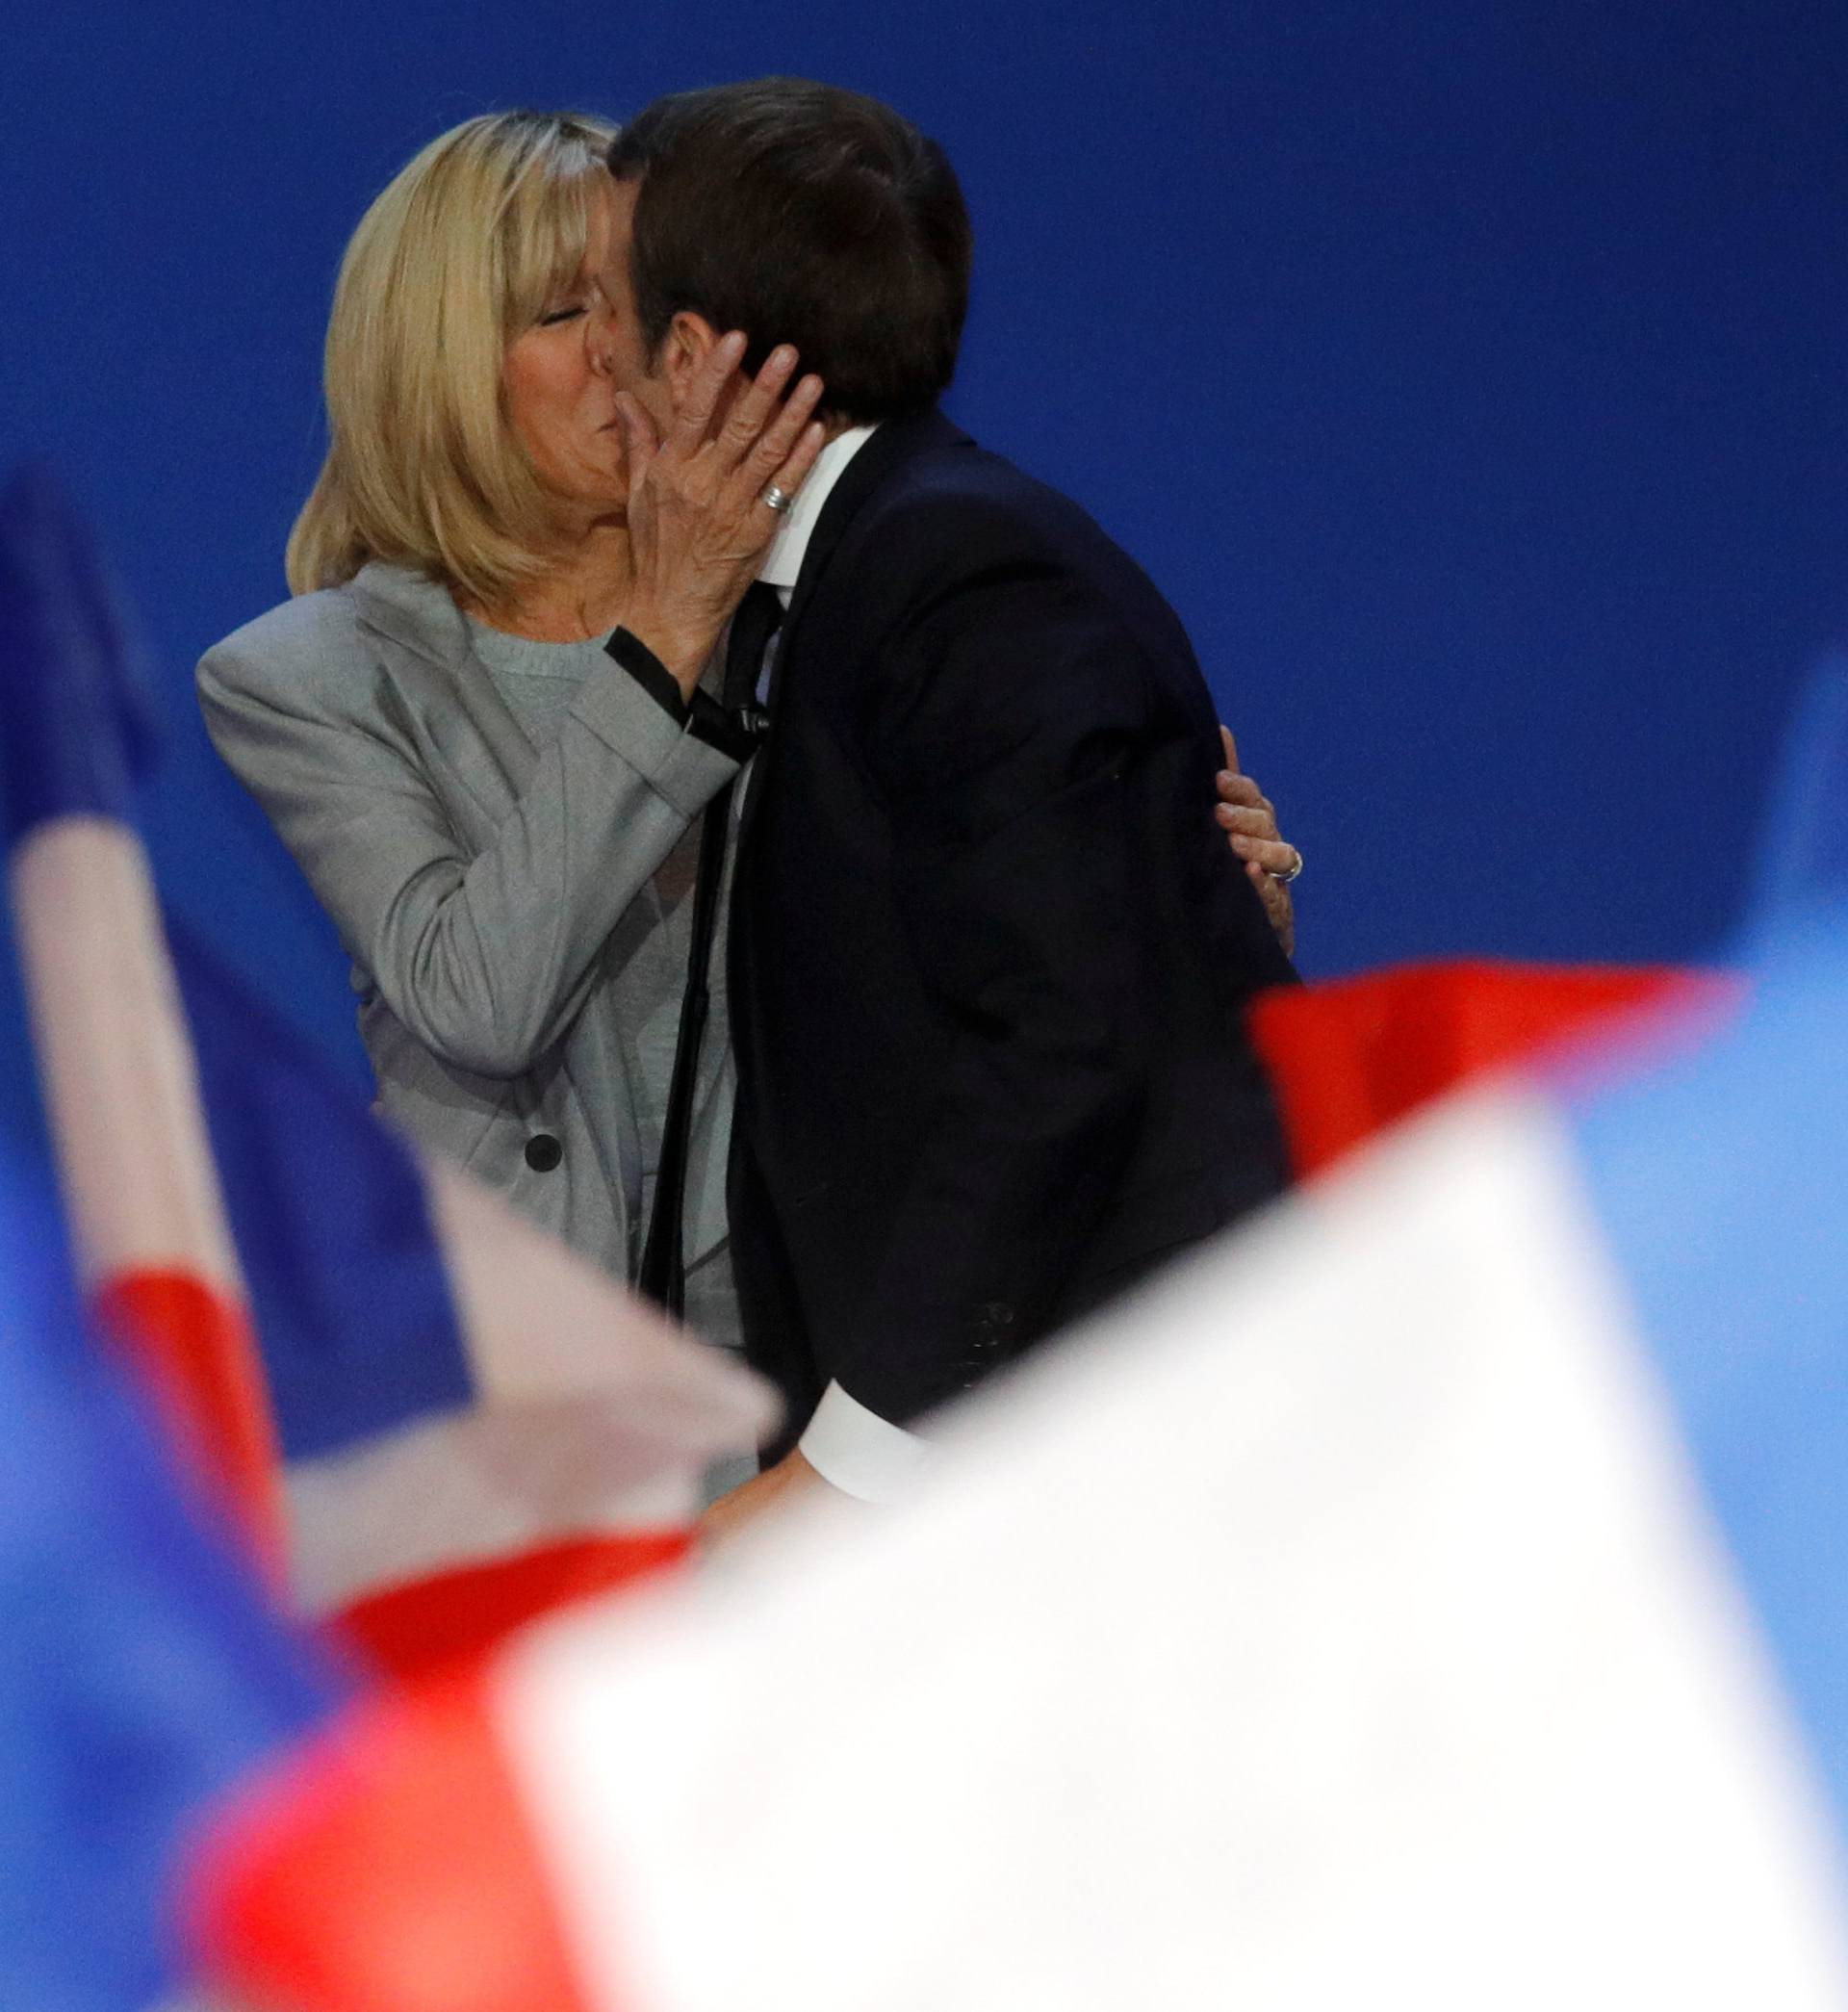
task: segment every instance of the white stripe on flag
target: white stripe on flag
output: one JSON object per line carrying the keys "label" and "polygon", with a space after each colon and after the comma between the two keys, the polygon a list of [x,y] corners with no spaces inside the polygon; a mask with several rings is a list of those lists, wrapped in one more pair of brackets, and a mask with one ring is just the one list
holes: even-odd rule
{"label": "white stripe on flag", "polygon": [[243,1288],[200,1112],[192,1057],[173,982],[144,854],[136,834],[111,819],[73,816],[41,825],[19,842],[10,863],[13,907],[39,1065],[64,1180],[78,1261],[87,1288],[141,1269],[178,1269],[241,1302]]}
{"label": "white stripe on flag", "polygon": [[699,1479],[707,1462],[756,1445],[776,1412],[769,1387],[721,1351],[695,1344],[689,1335],[463,1172],[419,1153],[475,1395],[468,1407],[387,1431],[342,1452],[290,1460],[287,1476],[293,1588],[305,1612],[320,1612],[446,1571],[512,1560],[526,1550],[575,1539],[688,1530],[699,1509]]}
{"label": "white stripe on flag", "polygon": [[1848,2005],[1837,1869],[1784,1712],[1542,1106],[1497,1096],[1451,1108],[1242,1243],[1217,1249],[943,1436],[944,1465],[921,1498],[883,1520],[838,1510],[637,1612],[564,1619],[515,1643],[496,1679],[504,1731],[552,1861],[594,2004],[675,2012],[956,2012],[1406,2008],[1817,2008]]}
{"label": "white stripe on flag", "polygon": [[432,1205],[477,1387],[486,1399],[521,1403],[573,1398],[590,1389],[629,1399],[636,1433],[657,1435],[696,1460],[756,1444],[776,1419],[770,1388],[716,1349],[689,1349],[687,1333],[552,1236],[526,1221],[478,1181],[432,1157],[423,1156]]}
{"label": "white stripe on flag", "polygon": [[324,1614],[360,1598],[450,1570],[510,1560],[526,1551],[583,1536],[685,1530],[698,1512],[698,1461],[663,1454],[659,1441],[639,1437],[618,1403],[587,1391],[553,1404],[474,1409],[380,1435],[345,1454],[290,1462],[287,1473],[292,1587],[305,1612]]}

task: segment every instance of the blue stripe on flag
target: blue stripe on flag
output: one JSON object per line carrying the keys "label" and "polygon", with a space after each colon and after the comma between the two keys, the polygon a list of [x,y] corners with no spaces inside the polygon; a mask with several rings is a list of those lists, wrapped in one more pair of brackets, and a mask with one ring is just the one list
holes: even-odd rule
{"label": "blue stripe on flag", "polygon": [[338,1451],[415,1419],[465,1407],[473,1391],[466,1352],[430,1214],[423,1174],[412,1154],[314,1050],[184,930],[168,921],[172,955],[198,1061],[202,1102],[248,1288],[284,1455],[301,1457]]}
{"label": "blue stripe on flag", "polygon": [[44,466],[34,463],[19,469],[0,494],[0,833],[9,847],[38,824],[66,814],[133,818],[133,787],[151,761],[155,738],[153,702],[140,655],[133,646],[93,540]]}
{"label": "blue stripe on flag", "polygon": [[1819,663],[1806,690],[1786,749],[1761,852],[1758,879],[1749,927],[1753,941],[1768,943],[1848,902],[1848,655],[1838,648]]}
{"label": "blue stripe on flag", "polygon": [[1839,1819],[1848,1834],[1848,912],[1783,947],[1760,968],[1751,1010],[1701,1051],[1664,1062],[1617,1087],[1579,1096],[1570,1112],[1590,1197],[1684,1430],[1688,1445],[1820,1761]]}
{"label": "blue stripe on flag", "polygon": [[207,1801],[333,1708],[339,1686],[306,1647],[285,1636],[242,1570],[188,1511],[134,1402],[88,1345],[64,1284],[50,1276],[60,1242],[47,1206],[21,1198],[12,1168],[0,1170],[0,2005],[61,2012],[119,2012],[152,2003],[177,1985],[180,1961],[171,1923],[175,1856]]}

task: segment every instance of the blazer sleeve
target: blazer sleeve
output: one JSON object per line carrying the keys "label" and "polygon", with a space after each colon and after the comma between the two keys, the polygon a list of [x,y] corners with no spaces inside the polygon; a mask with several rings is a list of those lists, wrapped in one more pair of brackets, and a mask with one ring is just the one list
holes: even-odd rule
{"label": "blazer sleeve", "polygon": [[338,928],[348,952],[413,1035],[446,1063],[489,1077],[521,1074],[564,1034],[582,1003],[607,933],[708,799],[737,771],[737,762],[680,724],[615,662],[588,677],[524,788],[485,847],[464,848],[429,776],[429,755],[357,629],[321,640],[295,632],[269,641],[261,622],[207,653],[196,678],[207,727],[218,751],[260,803]]}
{"label": "blazer sleeve", "polygon": [[1080,581],[1048,565],[997,569],[939,598],[889,644],[866,737],[869,764],[892,820],[898,910],[918,968],[957,1031],[945,1085],[915,1160],[857,1332],[845,1337],[834,1374],[851,1395],[883,1417],[902,1421],[955,1394],[1040,1332],[1120,1176],[1143,1107],[1145,1019],[1137,1005],[1149,979],[1137,943],[1137,859],[1121,787],[1125,765],[1149,736],[1148,698],[1135,641]]}

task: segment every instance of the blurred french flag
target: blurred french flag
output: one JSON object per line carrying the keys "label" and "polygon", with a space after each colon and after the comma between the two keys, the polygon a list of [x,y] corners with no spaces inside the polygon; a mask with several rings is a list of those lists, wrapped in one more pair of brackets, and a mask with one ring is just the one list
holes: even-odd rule
{"label": "blurred french flag", "polygon": [[1798,767],[1828,779],[1785,848],[1744,993],[1717,1016],[1709,999],[1570,1068],[1483,1081],[1427,1110],[945,1427],[942,1461],[918,1498],[876,1519],[838,1505],[783,1524],[720,1569],[617,1613],[589,1608],[528,1631],[470,1676],[353,1714],[225,1815],[195,1876],[193,1931],[214,1975],[257,1999],[313,2012],[1019,2012],[1020,2007],[1296,2012],[1848,2007],[1848,680],[1830,670]]}
{"label": "blurred french flag", "polygon": [[471,1651],[560,1600],[617,1585],[683,1554],[706,1463],[756,1441],[768,1408],[757,1381],[677,1330],[479,1187],[387,1132],[331,1072],[184,932],[165,928],[134,817],[134,787],[152,756],[151,713],[128,636],[91,539],[45,471],[28,467],[0,495],[0,826],[40,1070],[82,1281],[150,1381],[179,1445],[257,1543],[298,1611],[337,1619],[387,1669],[403,1674]]}
{"label": "blurred french flag", "polygon": [[323,1718],[350,1688],[320,1656],[278,1626],[239,1556],[217,1539],[185,1501],[128,1381],[94,1351],[71,1293],[57,1220],[36,1178],[0,1160],[0,2003],[22,2012],[141,2012],[178,2003],[187,1965],[173,1918],[174,1867],[209,1798]]}

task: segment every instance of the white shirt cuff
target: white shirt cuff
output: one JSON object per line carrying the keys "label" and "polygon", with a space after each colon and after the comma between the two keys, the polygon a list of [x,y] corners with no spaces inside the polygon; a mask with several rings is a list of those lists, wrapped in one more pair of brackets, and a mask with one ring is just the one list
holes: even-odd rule
{"label": "white shirt cuff", "polygon": [[910,1493],[932,1459],[934,1451],[926,1440],[879,1416],[853,1398],[836,1382],[830,1383],[799,1442],[799,1450],[823,1480],[848,1495],[871,1503],[892,1502]]}

